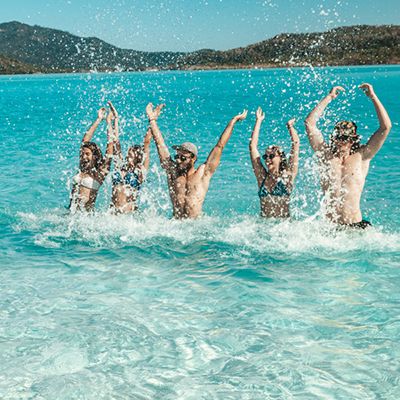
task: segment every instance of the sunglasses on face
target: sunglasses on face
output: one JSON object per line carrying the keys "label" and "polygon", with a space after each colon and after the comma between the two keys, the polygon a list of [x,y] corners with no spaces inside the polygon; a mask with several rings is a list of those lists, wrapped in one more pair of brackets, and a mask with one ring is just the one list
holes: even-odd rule
{"label": "sunglasses on face", "polygon": [[335,137],[335,138],[336,141],[345,142],[351,141],[355,141],[356,138],[354,136],[350,136],[345,134],[340,134]]}
{"label": "sunglasses on face", "polygon": [[193,155],[189,156],[185,156],[180,154],[177,154],[174,156],[175,160],[186,161],[186,160],[194,158],[194,156]]}
{"label": "sunglasses on face", "polygon": [[269,159],[270,160],[274,159],[274,158],[279,155],[276,153],[271,153],[269,154],[265,154],[263,155],[263,159],[265,160]]}

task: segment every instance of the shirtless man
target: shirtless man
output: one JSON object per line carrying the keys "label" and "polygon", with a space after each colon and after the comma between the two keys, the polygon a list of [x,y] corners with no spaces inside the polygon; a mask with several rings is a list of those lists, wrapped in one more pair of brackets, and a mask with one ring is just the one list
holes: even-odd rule
{"label": "shirtless man", "polygon": [[360,208],[360,201],[371,159],[375,156],[385,141],[391,129],[391,121],[386,111],[374,91],[373,86],[364,82],[360,87],[371,100],[375,108],[379,123],[379,127],[365,145],[361,145],[356,124],[350,121],[342,121],[337,123],[328,145],[324,142],[323,135],[317,127],[317,123],[329,103],[336,98],[343,89],[339,86],[334,87],[331,91],[313,110],[305,120],[306,129],[311,146],[318,156],[321,169],[321,185],[325,196],[326,210],[326,216],[330,221],[340,224],[354,227],[365,228],[371,224],[367,221],[363,220]]}
{"label": "shirtless man", "polygon": [[203,205],[209,186],[210,180],[220,163],[222,152],[230,137],[237,121],[241,121],[245,119],[247,115],[247,110],[233,118],[228,124],[222,134],[217,144],[210,153],[205,163],[201,165],[196,169],[194,165],[197,159],[198,152],[197,148],[193,143],[187,142],[172,147],[176,150],[175,160],[172,159],[157,124],[157,120],[164,105],[159,105],[155,109],[151,103],[147,105],[146,110],[153,136],[158,152],[162,168],[166,169],[169,190],[173,208],[173,212],[174,218],[180,219],[189,218],[196,218],[201,215]]}

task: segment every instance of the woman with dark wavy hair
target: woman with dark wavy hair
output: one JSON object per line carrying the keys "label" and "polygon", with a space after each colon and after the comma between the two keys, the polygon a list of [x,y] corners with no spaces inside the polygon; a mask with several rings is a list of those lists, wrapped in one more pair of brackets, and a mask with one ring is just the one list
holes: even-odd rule
{"label": "woman with dark wavy hair", "polygon": [[106,108],[101,108],[98,112],[98,117],[85,134],[83,138],[80,153],[80,159],[79,172],[74,176],[69,208],[73,211],[80,210],[90,211],[93,210],[99,189],[109,172],[113,155],[112,120],[114,115],[110,112],[107,116],[107,122],[108,126],[107,135],[108,140],[106,152],[106,156],[104,157],[98,145],[91,141],[93,136],[101,121],[105,119],[107,111]]}
{"label": "woman with dark wavy hair", "polygon": [[289,208],[290,202],[290,196],[293,189],[295,179],[298,172],[299,148],[299,138],[296,130],[294,127],[295,118],[288,121],[287,126],[291,137],[292,145],[289,161],[284,152],[279,146],[273,145],[266,148],[265,153],[262,157],[265,161],[266,167],[262,163],[260,154],[258,150],[258,143],[261,124],[265,117],[265,115],[259,106],[256,113],[256,121],[249,145],[250,154],[254,173],[256,177],[259,189],[258,193],[260,200],[261,216],[265,217],[286,218],[290,216],[290,212]]}

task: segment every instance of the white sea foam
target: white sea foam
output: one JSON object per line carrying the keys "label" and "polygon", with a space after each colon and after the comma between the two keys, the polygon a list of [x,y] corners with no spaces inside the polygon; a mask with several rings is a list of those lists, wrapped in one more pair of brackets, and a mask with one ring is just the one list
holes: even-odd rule
{"label": "white sea foam", "polygon": [[193,221],[178,221],[156,214],[151,209],[137,215],[113,215],[109,213],[82,214],[68,215],[55,212],[49,212],[41,214],[19,213],[19,223],[14,226],[17,230],[26,229],[34,232],[34,240],[36,245],[47,247],[59,247],[71,241],[81,242],[88,246],[97,246],[114,248],[126,246],[145,246],[153,244],[161,244],[165,239],[186,246],[200,242],[205,244],[218,243],[261,252],[322,254],[362,251],[375,252],[400,251],[400,234],[396,232],[389,232],[380,227],[373,227],[365,230],[339,229],[335,226],[313,216],[301,221],[286,220],[282,221],[272,220],[266,221],[257,217],[244,215],[224,217],[205,216]]}

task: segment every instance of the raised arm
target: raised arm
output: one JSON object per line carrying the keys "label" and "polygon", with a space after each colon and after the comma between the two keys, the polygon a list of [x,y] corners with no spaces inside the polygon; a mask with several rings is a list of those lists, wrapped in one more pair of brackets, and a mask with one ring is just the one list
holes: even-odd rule
{"label": "raised arm", "polygon": [[297,131],[294,126],[295,122],[294,118],[287,122],[287,126],[289,133],[291,137],[291,143],[292,141],[290,156],[289,167],[290,179],[291,183],[293,183],[296,177],[298,172],[299,154],[300,144],[299,137]]}
{"label": "raised arm", "polygon": [[98,117],[87,131],[84,136],[82,140],[83,144],[91,141],[94,134],[94,133],[103,119],[105,119],[106,115],[106,108],[103,107],[98,110]]}
{"label": "raised arm", "polygon": [[256,112],[256,121],[249,143],[249,148],[250,154],[253,170],[257,180],[258,186],[260,186],[266,175],[266,171],[261,161],[260,154],[258,150],[258,145],[260,128],[262,123],[265,118],[265,114],[259,106]]}
{"label": "raised arm", "polygon": [[107,124],[107,143],[106,152],[103,164],[101,165],[99,173],[99,180],[102,182],[110,171],[113,157],[114,143],[114,134],[113,130],[112,121],[114,119],[114,115],[112,111],[110,111],[107,116],[106,120]]}
{"label": "raised arm", "polygon": [[150,127],[149,127],[144,138],[144,151],[143,149],[144,155],[144,161],[143,166],[146,172],[148,171],[150,163],[150,144],[152,135],[152,131]]}
{"label": "raised arm", "polygon": [[[124,162],[119,138],[119,116],[117,111],[113,104],[109,101],[108,103],[111,111],[111,117],[109,113],[111,119],[108,123],[109,140],[113,140],[113,153],[115,165],[118,169],[122,168]],[[113,120],[113,128],[111,125]]]}
{"label": "raised arm", "polygon": [[372,159],[380,149],[385,141],[390,131],[392,126],[391,121],[388,114],[386,110],[375,93],[372,85],[367,83],[363,83],[360,87],[365,93],[372,101],[375,108],[376,112],[379,122],[379,128],[375,132],[370,138],[365,146],[362,147],[362,154],[364,159]]}
{"label": "raised arm", "polygon": [[161,104],[154,108],[152,103],[149,103],[146,108],[146,112],[149,119],[149,122],[153,138],[156,144],[157,150],[159,155],[161,166],[166,169],[170,168],[172,164],[170,153],[166,145],[158,126],[157,121],[162,109],[166,105]]}
{"label": "raised arm", "polygon": [[331,89],[329,94],[323,99],[317,105],[306,118],[305,123],[306,130],[310,144],[314,151],[318,152],[326,149],[326,145],[324,141],[323,136],[320,130],[318,129],[317,124],[328,104],[339,95],[340,91],[344,91],[344,88],[340,86],[336,86]]}
{"label": "raised arm", "polygon": [[212,150],[209,155],[205,163],[205,175],[212,175],[215,171],[219,165],[223,150],[227,143],[233,131],[235,125],[237,121],[241,121],[245,119],[247,115],[247,110],[245,110],[240,114],[236,115],[228,124],[221,135],[217,144]]}

